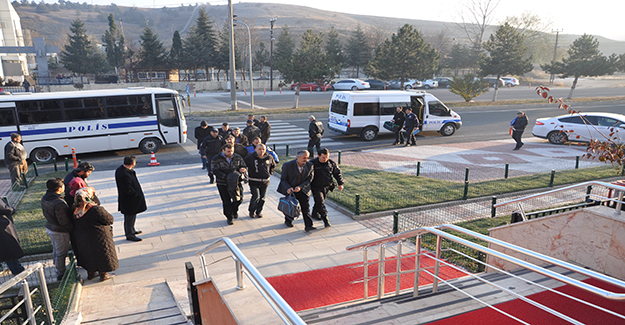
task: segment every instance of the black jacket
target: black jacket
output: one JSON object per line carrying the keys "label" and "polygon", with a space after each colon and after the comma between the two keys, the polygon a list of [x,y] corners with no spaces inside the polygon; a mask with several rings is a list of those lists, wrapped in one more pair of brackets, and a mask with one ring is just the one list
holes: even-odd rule
{"label": "black jacket", "polygon": [[122,212],[125,215],[131,215],[146,211],[147,207],[145,197],[140,184],[137,178],[136,173],[133,169],[129,169],[122,165],[115,171],[115,178],[117,186],[118,196],[118,210]]}
{"label": "black jacket", "polygon": [[272,155],[267,152],[264,158],[260,158],[256,152],[255,152],[244,158],[245,162],[248,167],[248,174],[250,183],[258,183],[269,184],[269,180],[274,171],[276,167],[276,163]]}
{"label": "black jacket", "polygon": [[284,164],[282,168],[281,180],[277,190],[280,194],[287,195],[288,188],[294,188],[298,185],[301,189],[300,192],[308,196],[311,194],[311,183],[314,177],[314,170],[310,161],[305,163],[301,177],[298,169],[297,158]]}
{"label": "black jacket", "polygon": [[405,126],[406,129],[415,128],[417,128],[419,125],[419,120],[417,116],[413,113],[411,113],[406,115]]}
{"label": "black jacket", "polygon": [[525,129],[529,122],[528,117],[525,115],[521,117],[516,117],[512,126],[514,130],[521,131]]}
{"label": "black jacket", "polygon": [[194,135],[197,141],[197,149],[200,149],[200,147],[205,137],[209,136],[210,134],[210,129],[212,129],[210,126],[206,128],[201,128],[203,127],[199,126],[195,128],[195,130]]}
{"label": "black jacket", "polygon": [[321,163],[318,158],[314,158],[311,162],[313,166],[315,176],[312,182],[311,186],[313,189],[317,189],[332,188],[333,190],[334,179],[336,179],[338,185],[344,185],[344,179],[341,172],[339,167],[334,161],[330,159],[325,163]]}
{"label": "black jacket", "polygon": [[249,143],[251,143],[255,137],[260,137],[260,130],[257,126],[253,125],[249,125],[243,130],[243,134],[247,137]]}
{"label": "black jacket", "polygon": [[315,120],[314,120],[310,122],[309,127],[308,133],[310,138],[316,138],[314,137],[320,138],[324,135],[324,130],[323,123],[319,121]]}
{"label": "black jacket", "polygon": [[41,200],[42,211],[44,216],[46,219],[46,228],[56,232],[69,233],[73,230],[72,214],[68,205],[61,195],[48,190]]}
{"label": "black jacket", "polygon": [[219,128],[218,131],[218,135],[222,137],[222,139],[224,139],[233,133],[231,129],[229,129],[226,131],[223,130],[223,128]]}
{"label": "black jacket", "polygon": [[245,147],[249,145],[249,140],[245,135],[241,133],[238,137],[234,136],[234,134],[231,136],[235,137],[235,143],[243,145]]}
{"label": "black jacket", "polygon": [[223,139],[221,136],[217,135],[217,137],[212,137],[214,136],[210,135],[206,137],[205,137],[200,147],[200,152],[202,155],[209,156],[213,156],[218,154],[221,152],[221,148]]}
{"label": "black jacket", "polygon": [[238,170],[242,167],[247,168],[246,164],[241,156],[234,152],[229,163],[225,156],[221,153],[214,156],[211,162],[211,170],[216,177],[216,181],[218,185],[227,185],[227,176],[231,173]]}
{"label": "black jacket", "polygon": [[393,116],[394,123],[400,127],[400,131],[404,126],[406,113],[405,115],[405,113],[402,109],[401,111],[395,113],[394,118]]}
{"label": "black jacket", "polygon": [[270,137],[271,130],[271,126],[266,120],[263,124],[262,122],[259,127],[260,131],[260,136],[262,139],[266,139]]}
{"label": "black jacket", "polygon": [[4,261],[14,259],[18,259],[24,256],[24,253],[20,245],[17,232],[11,216],[14,214],[15,210],[6,203],[4,199],[0,199],[0,261]]}

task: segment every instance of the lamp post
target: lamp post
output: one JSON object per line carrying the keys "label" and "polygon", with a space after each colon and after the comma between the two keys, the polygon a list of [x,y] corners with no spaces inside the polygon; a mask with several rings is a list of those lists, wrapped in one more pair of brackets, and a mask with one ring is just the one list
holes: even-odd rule
{"label": "lamp post", "polygon": [[270,19],[270,91],[273,91],[273,42],[275,39],[273,36],[273,32],[274,24],[277,19],[277,17],[273,17],[275,18]]}
{"label": "lamp post", "polygon": [[229,72],[230,82],[231,104],[231,110],[237,110],[236,82],[236,74],[234,44],[233,12],[232,0],[228,0],[228,5],[229,11],[228,15],[229,33],[229,66],[230,70]]}
{"label": "lamp post", "polygon": [[[556,32],[556,37],[554,50],[554,54],[553,58],[552,63],[556,61],[557,57],[557,52],[559,33],[563,30],[557,29],[559,30],[552,30],[552,32]],[[552,85],[554,81],[555,77],[553,73],[550,75],[550,79],[549,84]]]}
{"label": "lamp post", "polygon": [[[239,23],[244,25],[247,29],[248,35],[248,40],[249,62],[249,79],[250,83],[251,99],[250,103],[251,107],[251,109],[254,109],[254,94],[253,81],[252,74],[253,76],[252,61],[251,39],[251,37],[250,30],[248,25],[245,23],[239,21],[233,20],[233,26],[235,26]],[[235,17],[232,19],[236,19],[236,15],[232,17]]]}

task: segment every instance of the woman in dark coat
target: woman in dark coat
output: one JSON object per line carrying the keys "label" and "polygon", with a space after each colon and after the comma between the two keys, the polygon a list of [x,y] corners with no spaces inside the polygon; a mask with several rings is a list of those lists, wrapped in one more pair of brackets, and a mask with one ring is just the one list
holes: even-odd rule
{"label": "woman in dark coat", "polygon": [[0,199],[0,261],[4,261],[8,266],[12,274],[16,275],[24,271],[24,268],[18,260],[25,255],[20,245],[16,229],[11,216],[14,214],[15,210],[6,203],[4,199]]}
{"label": "woman in dark coat", "polygon": [[88,280],[93,279],[99,272],[100,281],[105,281],[113,277],[108,272],[118,269],[118,260],[114,246],[112,226],[114,220],[113,216],[102,207],[93,202],[94,189],[90,187],[86,187],[77,191],[75,195],[74,226],[73,232],[77,248],[76,254],[78,265],[87,270],[88,274]]}

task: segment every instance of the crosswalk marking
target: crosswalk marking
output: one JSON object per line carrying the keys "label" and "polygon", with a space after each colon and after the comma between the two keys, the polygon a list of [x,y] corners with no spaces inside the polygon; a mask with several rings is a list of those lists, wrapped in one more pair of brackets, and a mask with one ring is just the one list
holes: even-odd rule
{"label": "crosswalk marking", "polygon": [[[267,144],[271,147],[276,146],[276,148],[285,148],[287,145],[291,146],[295,145],[303,147],[307,145],[309,140],[308,137],[308,130],[290,123],[279,120],[270,121],[271,127],[271,133]],[[329,147],[342,145],[343,143],[334,141],[333,139],[324,137],[322,140],[322,146]],[[247,125],[245,124],[237,125],[239,124],[231,124],[231,128],[239,127],[243,131]]]}

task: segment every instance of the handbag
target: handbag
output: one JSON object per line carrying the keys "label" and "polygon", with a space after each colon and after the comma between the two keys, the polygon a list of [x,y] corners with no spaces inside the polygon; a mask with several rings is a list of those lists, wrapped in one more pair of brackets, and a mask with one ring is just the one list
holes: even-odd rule
{"label": "handbag", "polygon": [[284,214],[286,218],[292,221],[300,216],[301,212],[301,208],[298,201],[292,193],[279,199],[278,206],[278,210]]}
{"label": "handbag", "polygon": [[393,132],[397,132],[396,131],[399,126],[390,121],[386,121],[385,123],[384,121],[383,127],[388,130]]}

